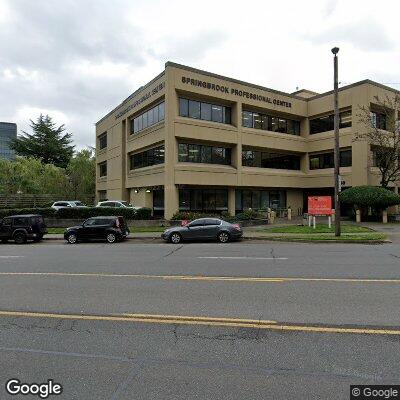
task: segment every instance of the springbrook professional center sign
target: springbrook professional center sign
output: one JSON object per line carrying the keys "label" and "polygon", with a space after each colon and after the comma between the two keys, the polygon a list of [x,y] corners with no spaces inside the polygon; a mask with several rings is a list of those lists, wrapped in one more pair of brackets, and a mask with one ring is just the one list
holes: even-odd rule
{"label": "springbrook professional center sign", "polygon": [[292,108],[292,103],[288,102],[274,98],[256,94],[251,92],[230,88],[227,86],[212,83],[187,77],[182,77],[182,83],[203,88],[233,95],[249,99],[285,107]]}

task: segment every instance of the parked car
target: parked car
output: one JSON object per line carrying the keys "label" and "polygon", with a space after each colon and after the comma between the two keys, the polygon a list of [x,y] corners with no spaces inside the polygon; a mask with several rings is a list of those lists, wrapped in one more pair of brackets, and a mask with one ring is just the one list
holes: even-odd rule
{"label": "parked car", "polygon": [[40,241],[47,232],[47,228],[41,215],[30,215],[19,215],[4,217],[0,223],[0,240],[5,244],[8,240],[12,240],[18,244],[22,244],[27,242],[27,240]]}
{"label": "parked car", "polygon": [[58,201],[53,203],[51,207],[52,208],[56,210],[58,210],[62,208],[70,208],[68,207],[75,208],[86,208],[87,206],[80,201],[75,201],[77,200],[73,201]]}
{"label": "parked car", "polygon": [[97,203],[96,207],[102,207],[121,208],[127,208],[140,209],[141,207],[134,206],[126,201],[118,200],[115,200],[111,201],[102,201]]}
{"label": "parked car", "polygon": [[165,240],[176,244],[182,241],[197,240],[217,240],[222,243],[225,243],[231,240],[237,240],[241,238],[243,234],[242,230],[239,224],[232,224],[220,219],[214,218],[201,218],[195,220],[184,226],[172,227],[165,230],[161,237]]}
{"label": "parked car", "polygon": [[105,240],[109,243],[113,243],[124,240],[130,232],[122,216],[97,216],[85,220],[82,225],[67,228],[64,233],[64,237],[67,242],[71,244],[74,244],[80,241],[99,240]]}

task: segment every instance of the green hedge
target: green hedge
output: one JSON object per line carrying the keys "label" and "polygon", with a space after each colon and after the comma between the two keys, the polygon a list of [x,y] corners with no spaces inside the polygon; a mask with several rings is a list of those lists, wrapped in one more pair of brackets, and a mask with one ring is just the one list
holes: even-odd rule
{"label": "green hedge", "polygon": [[205,213],[185,211],[178,212],[173,215],[172,220],[185,220],[192,221],[196,219],[201,218],[213,217],[220,218],[228,222],[243,221],[248,220],[261,219],[264,217],[260,213],[254,210],[245,210],[244,212],[234,215],[236,216],[232,216],[227,212],[225,211],[220,214]]}
{"label": "green hedge", "polygon": [[127,219],[144,220],[151,219],[151,214],[152,210],[148,208],[142,208],[137,210],[129,208],[119,208],[97,207],[89,207],[85,208],[63,208],[57,211],[51,208],[38,208],[16,209],[0,209],[0,218],[11,215],[34,214],[38,214],[48,218],[71,219],[84,219],[96,216],[101,216],[105,215],[110,216],[114,215],[117,216],[122,216]]}
{"label": "green hedge", "polygon": [[400,204],[400,196],[393,192],[387,189],[381,187],[367,186],[357,186],[345,190],[340,194],[340,198],[343,203],[351,204],[358,207],[369,207],[381,209],[385,209],[390,206]]}

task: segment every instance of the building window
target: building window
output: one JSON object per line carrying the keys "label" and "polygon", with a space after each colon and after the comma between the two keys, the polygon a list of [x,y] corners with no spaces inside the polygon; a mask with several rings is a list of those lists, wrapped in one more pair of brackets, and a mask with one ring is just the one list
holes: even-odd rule
{"label": "building window", "polygon": [[107,200],[107,191],[105,190],[102,190],[98,191],[98,199],[99,201],[103,201]]}
{"label": "building window", "polygon": [[[310,119],[309,124],[310,122],[310,134],[313,134],[330,131],[334,130],[334,114],[330,114],[318,118]],[[352,126],[352,110],[345,110],[347,111],[340,112],[339,116],[340,120],[339,121],[339,129],[350,127]]]}
{"label": "building window", "polygon": [[102,177],[108,176],[107,175],[107,163],[106,161],[98,164],[99,168],[99,176]]}
{"label": "building window", "polygon": [[266,210],[267,208],[278,209],[286,209],[286,191],[282,190],[264,190],[240,189],[236,190],[235,197],[235,207],[237,212],[241,212],[247,209],[262,210]]}
{"label": "building window", "polygon": [[291,154],[284,154],[268,152],[263,152],[255,150],[246,150],[246,149],[242,151],[242,165],[248,167],[271,168],[277,169],[296,170],[300,170],[300,156]]}
{"label": "building window", "polygon": [[158,147],[147,150],[146,151],[130,155],[130,168],[131,170],[160,164],[164,163],[164,154],[165,150],[164,145]]}
{"label": "building window", "polygon": [[99,145],[99,150],[101,150],[107,148],[107,132],[106,132],[102,134],[98,137]]}
{"label": "building window", "polygon": [[[309,154],[309,164],[310,170],[332,168],[334,168],[334,152],[325,152],[327,153],[313,154]],[[352,153],[351,149],[340,150],[340,167],[352,167]]]}
{"label": "building window", "polygon": [[375,112],[371,112],[371,118],[372,126],[375,128],[385,130],[387,129],[386,119],[386,115],[382,113]]}
{"label": "building window", "polygon": [[199,119],[209,121],[227,124],[231,124],[231,108],[226,106],[192,100],[187,99],[183,98],[179,98],[179,115],[183,117],[187,117],[195,119]]}
{"label": "building window", "polygon": [[137,133],[159,122],[164,120],[165,114],[165,104],[166,103],[162,102],[143,113],[131,120],[131,134]]}
{"label": "building window", "polygon": [[198,189],[187,188],[183,189],[179,189],[179,209],[182,211],[213,212],[220,212],[228,210],[228,191],[225,189]]}
{"label": "building window", "polygon": [[242,111],[242,123],[243,127],[265,130],[296,135],[300,135],[300,121],[294,120],[262,114],[256,112],[246,111]]}
{"label": "building window", "polygon": [[178,143],[178,161],[181,162],[204,163],[227,165],[231,165],[231,149],[222,147],[201,145],[196,144]]}

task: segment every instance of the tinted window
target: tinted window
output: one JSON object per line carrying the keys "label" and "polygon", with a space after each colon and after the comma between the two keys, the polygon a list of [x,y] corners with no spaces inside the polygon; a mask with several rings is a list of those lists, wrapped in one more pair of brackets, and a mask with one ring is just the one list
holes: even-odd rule
{"label": "tinted window", "polygon": [[187,117],[189,116],[189,108],[188,101],[189,100],[180,98],[179,101],[179,106],[180,116]]}
{"label": "tinted window", "polygon": [[205,219],[204,221],[204,225],[207,226],[211,226],[220,225],[220,221],[216,219]]}
{"label": "tinted window", "polygon": [[200,119],[200,102],[196,101],[189,100],[189,117],[192,118],[196,119]]}
{"label": "tinted window", "polygon": [[91,226],[96,224],[96,220],[94,219],[89,219],[84,222],[84,226]]}
{"label": "tinted window", "polygon": [[164,120],[165,106],[164,101],[156,106],[139,115],[132,120],[131,121],[131,134],[136,133],[159,122],[160,121]]}
{"label": "tinted window", "polygon": [[222,123],[229,124],[231,123],[231,108],[227,106],[211,104],[211,103],[197,101],[180,98],[179,101],[179,115],[183,117],[187,117],[197,119]]}
{"label": "tinted window", "polygon": [[212,108],[211,104],[205,103],[201,103],[201,118],[202,120],[206,120],[210,121],[211,119],[211,108]]}
{"label": "tinted window", "polygon": [[97,225],[95,226],[104,225],[109,225],[112,220],[108,219],[95,219],[92,225]]}
{"label": "tinted window", "polygon": [[204,224],[204,220],[196,220],[192,221],[189,225],[191,227],[199,226],[203,226]]}
{"label": "tinted window", "polygon": [[3,225],[6,226],[11,226],[12,220],[11,218],[4,218],[3,221]]}
{"label": "tinted window", "polygon": [[24,226],[28,225],[28,223],[27,218],[17,217],[15,218],[14,218],[13,222],[13,226],[17,227],[18,226]]}
{"label": "tinted window", "polygon": [[155,148],[147,150],[143,152],[130,155],[130,169],[142,168],[145,167],[159,164],[164,163],[164,155],[165,151],[164,146],[160,146]]}
{"label": "tinted window", "polygon": [[212,121],[222,123],[223,121],[222,106],[216,105],[212,105]]}

